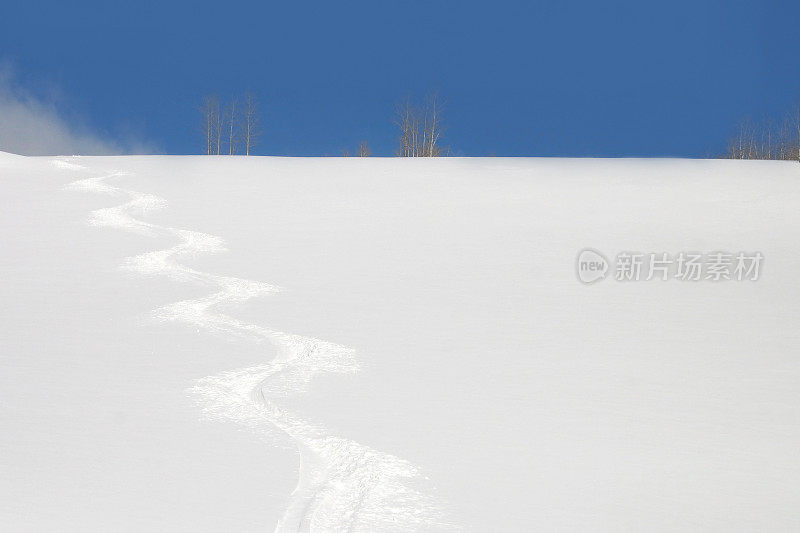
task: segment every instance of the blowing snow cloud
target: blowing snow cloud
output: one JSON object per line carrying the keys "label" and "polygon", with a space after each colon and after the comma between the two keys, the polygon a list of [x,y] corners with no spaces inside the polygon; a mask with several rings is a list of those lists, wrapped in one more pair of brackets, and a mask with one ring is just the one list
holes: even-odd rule
{"label": "blowing snow cloud", "polygon": [[43,98],[33,94],[16,84],[13,76],[8,69],[0,67],[0,150],[23,155],[104,155],[149,152],[145,144],[137,141],[124,142],[104,138],[90,131],[86,127],[67,119],[57,106],[55,100]]}

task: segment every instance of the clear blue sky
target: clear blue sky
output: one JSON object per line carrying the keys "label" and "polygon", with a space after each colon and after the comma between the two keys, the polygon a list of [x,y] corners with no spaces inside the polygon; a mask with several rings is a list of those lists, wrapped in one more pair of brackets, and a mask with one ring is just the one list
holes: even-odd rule
{"label": "clear blue sky", "polygon": [[739,118],[780,112],[800,100],[800,1],[679,0],[510,2],[375,0],[367,2],[253,2],[249,4],[148,2],[6,2],[0,16],[0,58],[13,64],[19,82],[33,91],[58,86],[65,106],[96,130],[122,136],[131,132],[151,141],[165,153],[198,153],[203,149],[197,107],[204,93],[216,92],[223,97],[252,89],[262,98],[264,135],[257,153],[285,155],[335,155],[367,138],[377,156],[393,153],[395,132],[391,121],[395,102],[409,94],[420,96],[434,88],[446,100],[448,141],[457,155],[490,155],[645,156],[649,155],[702,156],[721,150]]}

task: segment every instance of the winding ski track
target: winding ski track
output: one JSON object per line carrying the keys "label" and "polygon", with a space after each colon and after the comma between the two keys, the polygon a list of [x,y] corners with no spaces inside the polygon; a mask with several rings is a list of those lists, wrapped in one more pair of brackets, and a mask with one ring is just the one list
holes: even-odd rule
{"label": "winding ski track", "polygon": [[292,440],[300,455],[298,481],[283,515],[275,527],[275,532],[316,531],[395,531],[451,529],[434,498],[416,487],[421,477],[417,469],[406,461],[331,434],[323,427],[309,422],[286,411],[279,405],[280,399],[303,392],[315,375],[324,372],[352,373],[359,369],[352,349],[314,338],[286,333],[260,325],[242,322],[222,311],[237,304],[280,290],[276,285],[195,270],[179,261],[204,253],[225,252],[223,239],[210,234],[154,224],[133,216],[144,216],[149,210],[166,208],[167,202],[161,197],[115,186],[109,183],[133,173],[123,171],[99,172],[83,164],[80,158],[58,158],[51,161],[59,169],[94,176],[70,182],[68,189],[105,194],[126,199],[119,205],[92,211],[89,221],[94,226],[105,226],[148,235],[173,237],[178,243],[167,249],[151,251],[124,260],[122,268],[146,276],[158,275],[207,287],[211,292],[204,297],[179,301],[154,310],[153,317],[159,321],[183,323],[211,333],[270,342],[278,354],[267,363],[200,378],[189,390],[198,400],[208,418],[231,420],[257,433],[274,438],[276,431]]}

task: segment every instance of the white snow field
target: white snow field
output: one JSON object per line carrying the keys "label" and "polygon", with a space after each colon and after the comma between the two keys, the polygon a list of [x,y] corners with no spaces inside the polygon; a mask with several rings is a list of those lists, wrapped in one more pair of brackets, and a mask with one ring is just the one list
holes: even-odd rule
{"label": "white snow field", "polygon": [[[800,531],[800,163],[707,160],[293,158],[161,156],[29,158],[0,153],[0,297],[0,530],[9,531]],[[577,280],[575,259],[584,248],[599,250],[612,262],[618,253],[744,252],[764,254],[757,280],[616,281],[614,271],[590,286]]]}

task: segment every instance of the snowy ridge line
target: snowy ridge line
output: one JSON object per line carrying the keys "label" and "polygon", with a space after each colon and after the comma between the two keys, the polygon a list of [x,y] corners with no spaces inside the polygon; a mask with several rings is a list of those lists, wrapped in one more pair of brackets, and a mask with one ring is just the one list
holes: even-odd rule
{"label": "snowy ridge line", "polygon": [[[122,268],[145,276],[162,275],[175,280],[207,286],[213,291],[204,297],[179,301],[154,310],[154,319],[182,323],[223,336],[245,337],[258,342],[267,341],[277,348],[277,356],[268,363],[200,378],[189,390],[197,399],[207,418],[231,420],[265,437],[274,436],[276,430],[291,439],[298,450],[300,459],[298,481],[284,513],[275,528],[275,532],[316,531],[404,531],[422,529],[453,529],[454,525],[445,521],[439,503],[416,486],[424,481],[418,470],[408,462],[349,440],[331,435],[323,427],[312,424],[282,409],[277,403],[279,399],[303,392],[316,374],[323,372],[353,373],[359,369],[352,349],[314,338],[290,334],[238,320],[222,312],[223,308],[280,290],[277,285],[197,271],[177,261],[182,258],[225,251],[223,240],[213,235],[154,224],[135,218],[133,214],[166,207],[166,200],[157,196],[112,186],[106,181],[132,174],[127,172],[112,172],[71,182],[66,188],[124,197],[128,200],[118,206],[92,211],[89,221],[91,225],[111,227],[153,236],[167,235],[177,239],[179,243],[168,249],[152,251],[125,259]],[[71,157],[52,160],[54,166],[67,170],[91,172],[90,168],[73,162]]]}

